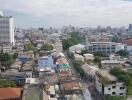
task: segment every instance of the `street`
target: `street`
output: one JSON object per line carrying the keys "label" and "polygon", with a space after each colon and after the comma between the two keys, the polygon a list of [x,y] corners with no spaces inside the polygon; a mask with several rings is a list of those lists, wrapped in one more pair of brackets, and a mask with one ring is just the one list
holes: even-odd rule
{"label": "street", "polygon": [[67,53],[68,52],[64,52],[64,54],[66,57],[71,67],[72,74],[76,76],[77,78],[78,76],[80,80],[79,81],[81,84],[83,92],[83,98],[80,100],[103,100],[102,96],[100,96],[95,88],[94,83],[85,78],[81,77],[80,76],[79,74],[74,67],[72,61],[72,59],[69,59]]}

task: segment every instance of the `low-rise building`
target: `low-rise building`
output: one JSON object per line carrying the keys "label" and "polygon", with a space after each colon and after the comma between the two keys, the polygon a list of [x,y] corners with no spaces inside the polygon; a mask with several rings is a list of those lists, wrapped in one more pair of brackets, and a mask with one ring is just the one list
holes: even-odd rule
{"label": "low-rise building", "polygon": [[4,43],[2,46],[2,49],[4,53],[11,53],[12,51],[12,45],[8,43]]}
{"label": "low-rise building", "polygon": [[94,59],[94,55],[92,54],[83,54],[85,60],[88,61],[93,61]]}
{"label": "low-rise building", "polygon": [[0,100],[21,100],[22,93],[22,89],[20,88],[14,88],[8,87],[10,88],[0,88]]}
{"label": "low-rise building", "polygon": [[84,57],[83,56],[78,54],[74,54],[74,59],[78,61],[84,61]]}
{"label": "low-rise building", "polygon": [[81,91],[81,84],[77,82],[68,82],[70,83],[66,83],[62,84],[61,88],[63,89],[63,93],[67,94],[71,94],[80,93]]}
{"label": "low-rise building", "polygon": [[114,67],[122,67],[123,62],[122,61],[114,60],[105,60],[101,61],[101,64],[102,68],[110,69]]}
{"label": "low-rise building", "polygon": [[120,60],[121,58],[121,56],[117,54],[111,54],[109,57],[110,60]]}
{"label": "low-rise building", "polygon": [[84,51],[85,47],[85,46],[81,44],[77,44],[79,45],[76,45],[69,47],[69,51],[73,53],[81,53],[83,49]]}
{"label": "low-rise building", "polygon": [[83,64],[81,67],[85,73],[85,74],[87,78],[87,79],[92,80],[96,79],[95,78],[96,71],[98,71],[99,70],[97,66],[89,65],[87,64]]}
{"label": "low-rise building", "polygon": [[56,65],[54,64],[52,56],[42,56],[44,57],[40,57],[38,60],[38,68],[36,69],[41,70],[42,70],[46,68],[55,69],[56,67]]}
{"label": "low-rise building", "polygon": [[58,58],[56,63],[58,68],[60,72],[63,71],[71,71],[70,68],[71,68],[66,58],[62,57],[59,58],[59,60]]}
{"label": "low-rise building", "polygon": [[100,94],[104,96],[108,95],[115,96],[126,96],[126,87],[124,83],[124,82],[117,81],[119,80],[114,76],[110,74],[108,70],[100,70],[96,72],[95,81],[95,86],[97,90]]}

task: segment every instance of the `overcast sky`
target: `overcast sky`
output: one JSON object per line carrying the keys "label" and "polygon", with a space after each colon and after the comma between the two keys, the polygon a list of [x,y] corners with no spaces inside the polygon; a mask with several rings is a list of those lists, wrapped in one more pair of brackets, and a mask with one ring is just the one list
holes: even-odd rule
{"label": "overcast sky", "polygon": [[125,25],[125,26],[132,22],[132,0],[0,0],[0,9],[2,9],[4,11],[5,15],[12,15],[15,19],[15,23],[17,27],[50,27],[48,26],[56,27],[60,27],[64,25],[68,25],[70,24],[75,26],[86,27],[91,27],[99,25],[104,26],[121,26]]}

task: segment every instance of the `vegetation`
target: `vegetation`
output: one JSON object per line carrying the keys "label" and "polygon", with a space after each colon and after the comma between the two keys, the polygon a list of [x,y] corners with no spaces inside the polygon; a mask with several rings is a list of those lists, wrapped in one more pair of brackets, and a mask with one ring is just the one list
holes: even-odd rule
{"label": "vegetation", "polygon": [[132,95],[132,73],[123,71],[121,69],[114,67],[116,68],[114,68],[110,71],[112,75],[117,76],[117,77],[119,80],[124,82],[127,87],[127,93],[128,95]]}
{"label": "vegetation", "polygon": [[83,49],[81,52],[81,55],[88,53],[88,50],[87,49]]}
{"label": "vegetation", "polygon": [[74,59],[73,64],[75,68],[81,76],[85,76],[84,72],[81,67],[81,65],[82,65],[86,62],[81,61],[77,61],[75,60]]}
{"label": "vegetation", "polygon": [[98,52],[94,54],[95,58],[96,56],[101,57],[105,57],[105,55],[103,53],[99,52]]}
{"label": "vegetation", "polygon": [[116,35],[112,37],[112,42],[118,42],[119,41],[119,37]]}
{"label": "vegetation", "polygon": [[30,51],[30,50],[35,51],[36,51],[36,47],[31,43],[27,44],[24,46],[25,50]]}
{"label": "vegetation", "polygon": [[47,51],[51,51],[55,48],[51,45],[46,43],[41,47],[41,50]]}
{"label": "vegetation", "polygon": [[94,59],[94,63],[100,63],[101,61],[101,57],[99,56],[95,56]]}
{"label": "vegetation", "polygon": [[16,51],[13,56],[14,60],[15,59],[18,57],[18,53]]}
{"label": "vegetation", "polygon": [[5,53],[1,51],[0,54],[0,62],[1,66],[9,67],[13,62],[14,64],[15,59],[15,57],[14,59],[15,54],[13,55],[6,53]]}
{"label": "vegetation", "polygon": [[129,54],[129,52],[125,50],[121,50],[115,53],[118,54],[123,57],[127,57]]}
{"label": "vegetation", "polygon": [[67,39],[62,41],[63,46],[63,50],[67,50],[69,47],[80,43],[84,43],[85,41],[85,37],[80,36],[76,33],[73,34],[71,33],[72,34],[71,37],[72,38]]}
{"label": "vegetation", "polygon": [[11,87],[16,87],[16,85],[14,81],[6,80],[0,80],[0,88]]}
{"label": "vegetation", "polygon": [[126,97],[122,96],[113,96],[107,95],[109,96],[106,96],[105,100],[127,100]]}

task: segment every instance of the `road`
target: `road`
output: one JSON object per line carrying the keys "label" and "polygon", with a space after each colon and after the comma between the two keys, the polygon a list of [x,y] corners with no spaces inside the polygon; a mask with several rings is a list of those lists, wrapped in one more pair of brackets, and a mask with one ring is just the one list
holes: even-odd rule
{"label": "road", "polygon": [[80,81],[79,82],[81,83],[83,91],[83,95],[84,95],[81,100],[103,100],[102,96],[100,96],[95,88],[94,84],[95,83],[91,82],[85,78],[81,77],[80,76],[79,74],[74,67],[72,61],[72,59],[69,59],[67,53],[68,52],[64,52],[64,54],[66,57],[71,67],[71,72],[72,70],[73,75],[75,75],[75,76],[80,78]]}

